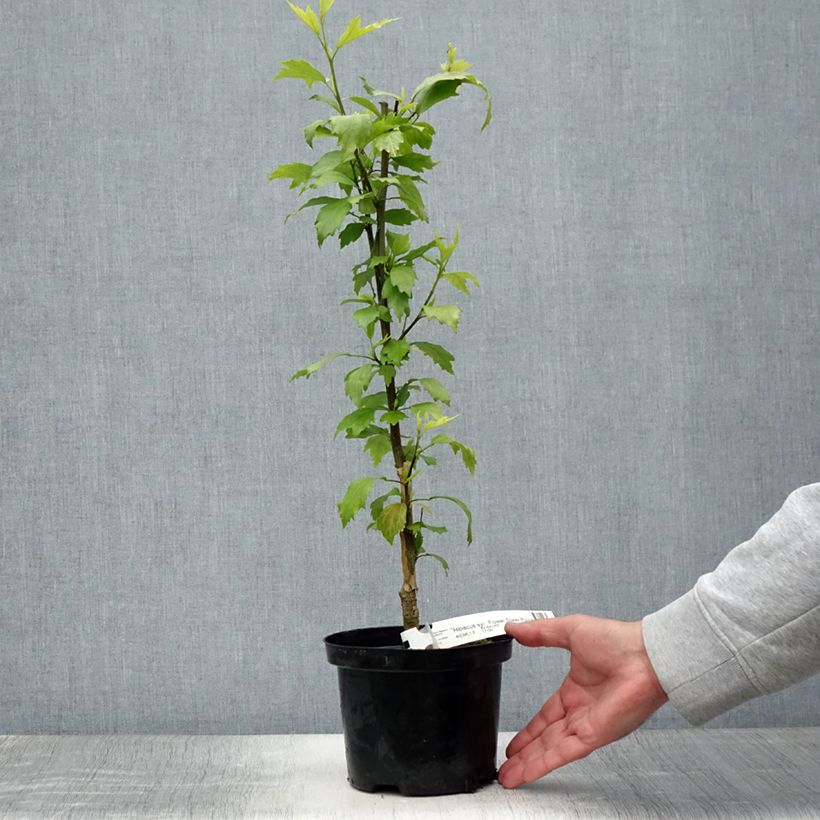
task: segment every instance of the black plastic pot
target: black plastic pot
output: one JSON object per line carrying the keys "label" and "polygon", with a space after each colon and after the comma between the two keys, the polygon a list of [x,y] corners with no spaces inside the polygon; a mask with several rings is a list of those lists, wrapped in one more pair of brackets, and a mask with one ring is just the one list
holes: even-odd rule
{"label": "black plastic pot", "polygon": [[338,667],[339,684],[348,773],[351,786],[364,791],[396,790],[405,795],[436,795],[471,792],[496,778],[496,756],[502,663],[511,657],[511,638],[503,636],[480,645],[432,650],[406,650],[401,644],[401,626],[360,629],[336,633],[324,639],[329,662]]}

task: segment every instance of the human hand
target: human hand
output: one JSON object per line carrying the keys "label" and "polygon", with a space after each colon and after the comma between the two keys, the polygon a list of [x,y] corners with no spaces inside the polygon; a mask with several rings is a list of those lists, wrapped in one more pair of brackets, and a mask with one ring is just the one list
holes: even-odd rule
{"label": "human hand", "polygon": [[581,615],[572,615],[558,618],[506,624],[506,632],[525,646],[559,647],[571,651],[570,669],[559,689],[547,701],[531,722],[513,738],[506,750],[508,759],[499,770],[498,781],[508,789],[533,781],[552,771],[628,734],[640,725],[668,699],[657,678],[644,646],[640,621],[626,622]]}

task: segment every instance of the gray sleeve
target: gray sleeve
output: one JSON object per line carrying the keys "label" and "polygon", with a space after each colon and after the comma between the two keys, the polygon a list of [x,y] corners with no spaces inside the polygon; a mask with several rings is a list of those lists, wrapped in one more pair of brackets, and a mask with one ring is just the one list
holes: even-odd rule
{"label": "gray sleeve", "polygon": [[651,662],[672,705],[692,724],[700,724],[748,699],[782,689],[820,670],[820,482],[798,488],[788,496],[781,509],[748,540],[734,548],[713,572],[700,576],[692,590],[658,611],[644,617],[642,624],[644,642]]}

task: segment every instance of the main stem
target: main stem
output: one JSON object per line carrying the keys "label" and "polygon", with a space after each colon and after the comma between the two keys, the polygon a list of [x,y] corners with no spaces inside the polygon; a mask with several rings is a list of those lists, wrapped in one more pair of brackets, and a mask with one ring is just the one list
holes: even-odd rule
{"label": "main stem", "polygon": [[[400,533],[401,566],[403,579],[399,594],[401,604],[404,628],[408,629],[419,626],[419,614],[417,602],[417,587],[415,571],[417,557],[414,533],[408,528],[413,524],[412,499],[412,489],[410,479],[410,463],[405,460],[399,423],[389,424],[390,438],[395,467],[401,486],[401,498],[406,507],[405,527]],[[387,185],[382,190],[376,203],[376,255],[384,257],[386,253],[386,235],[385,214]],[[385,376],[387,403],[390,410],[397,409],[395,379]],[[384,264],[380,263],[376,268],[377,297],[380,304],[385,304],[383,289],[386,274]],[[386,177],[389,172],[389,155],[387,151],[381,151],[380,177]],[[391,338],[391,322],[386,320],[379,320],[383,338]],[[381,115],[386,117],[388,110],[387,102],[380,102]]]}

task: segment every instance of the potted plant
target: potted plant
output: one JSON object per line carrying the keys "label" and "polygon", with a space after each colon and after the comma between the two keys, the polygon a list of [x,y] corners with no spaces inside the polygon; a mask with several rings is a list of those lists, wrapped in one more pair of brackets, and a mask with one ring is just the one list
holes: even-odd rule
{"label": "potted plant", "polygon": [[399,632],[419,625],[416,566],[421,559],[438,562],[447,572],[447,560],[427,548],[427,538],[447,532],[431,518],[437,504],[454,504],[466,515],[466,539],[471,543],[471,512],[461,498],[416,490],[426,469],[436,464],[436,453],[450,449],[473,475],[476,461],[473,449],[444,432],[457,415],[449,415],[450,395],[444,384],[428,373],[411,377],[405,373],[416,360],[452,376],[454,356],[443,346],[418,334],[438,324],[455,333],[462,309],[451,302],[452,295],[467,294],[479,283],[471,273],[448,269],[459,240],[457,228],[452,240],[435,233],[416,245],[410,235],[411,225],[429,222],[419,184],[437,163],[428,154],[436,129],[421,117],[432,107],[457,94],[463,84],[483,90],[487,110],[481,131],[491,122],[491,100],[487,87],[468,71],[471,64],[457,57],[452,43],[440,71],[422,80],[410,96],[375,89],[362,77],[363,94],[344,98],[337,82],[335,64],[340,51],[359,38],[396,20],[390,17],[364,26],[355,16],[334,39],[325,25],[334,0],[320,0],[318,10],[288,5],[318,40],[328,67],[327,74],[305,59],[287,59],[275,79],[294,78],[321,89],[309,97],[331,110],[304,128],[305,141],[314,151],[324,139],[332,148],[311,162],[286,162],[271,173],[269,178],[290,180],[290,188],[310,197],[284,219],[306,208],[315,208],[315,230],[319,246],[335,235],[341,248],[359,242],[364,256],[352,269],[352,296],[343,300],[367,340],[360,352],[333,352],[293,374],[290,380],[309,377],[334,359],[356,359],[344,378],[344,390],[354,407],[337,425],[336,434],[361,441],[365,452],[384,473],[352,480],[337,506],[343,527],[367,506],[371,519],[367,527],[398,546],[402,577],[399,593],[403,625],[342,631],[324,639],[329,661],[338,667],[349,778],[354,787],[370,791],[393,787],[405,794],[438,794],[471,791],[494,778],[501,667],[512,651],[508,637],[476,645],[431,651],[404,648]]}

